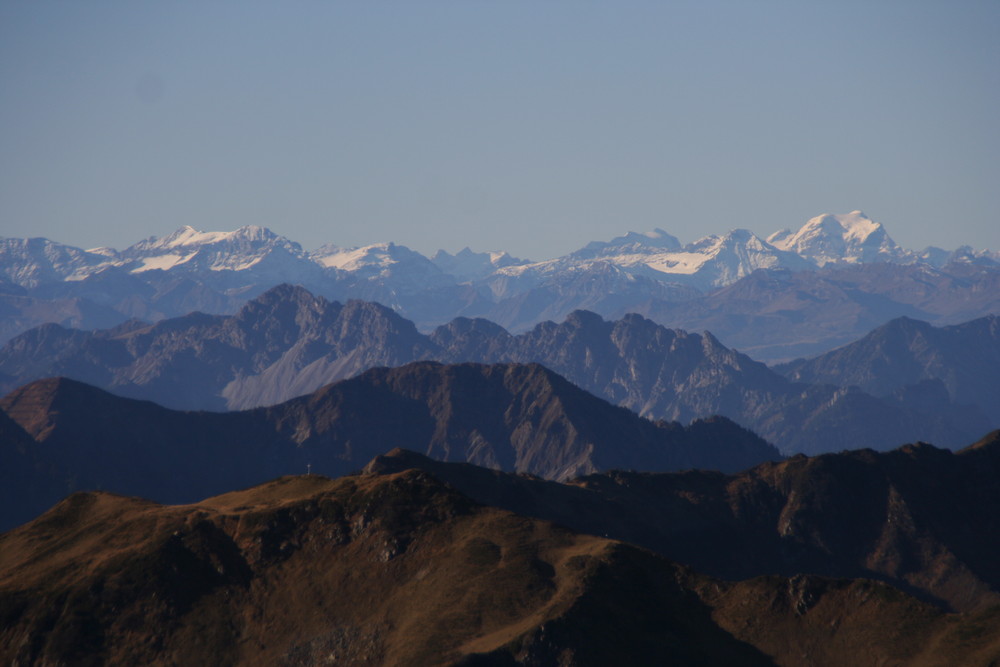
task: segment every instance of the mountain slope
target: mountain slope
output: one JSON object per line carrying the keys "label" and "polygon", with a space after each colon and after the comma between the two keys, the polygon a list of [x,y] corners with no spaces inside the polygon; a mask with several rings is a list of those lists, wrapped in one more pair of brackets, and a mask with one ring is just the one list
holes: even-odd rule
{"label": "mountain slope", "polygon": [[1000,374],[1000,316],[990,316],[958,325],[936,328],[927,323],[907,318],[897,319],[873,331],[860,340],[815,358],[782,365],[776,369],[794,381],[858,386],[867,392],[880,396],[909,391],[917,384],[936,381],[941,382],[954,402],[978,406],[994,423],[1000,424],[1000,387],[995,380]]}
{"label": "mountain slope", "polygon": [[417,665],[802,664],[803,656],[815,665],[987,665],[998,649],[996,612],[949,615],[878,583],[803,576],[762,578],[734,583],[712,579],[640,549],[477,504],[425,472],[410,470],[391,474],[362,474],[332,481],[318,476],[288,477],[186,506],[164,506],[103,493],[74,494],[34,522],[0,537],[0,660],[8,664],[147,665],[192,664],[244,665],[379,664]]}
{"label": "mountain slope", "polygon": [[[11,450],[10,485],[0,490],[4,527],[26,520],[72,490],[98,488],[170,502],[184,502],[308,468],[327,474],[343,474],[360,466],[379,453],[400,445],[445,460],[474,462],[496,468],[560,479],[608,468],[671,470],[698,467],[735,470],[780,457],[776,450],[757,437],[722,418],[684,426],[674,423],[653,423],[603,401],[538,365],[448,366],[426,362],[393,369],[380,368],[276,406],[240,412],[221,413],[172,411],[150,402],[121,398],[70,379],[48,379],[27,385],[0,399],[0,407],[33,441]],[[22,498],[34,487],[62,490],[30,507]]]}
{"label": "mountain slope", "polygon": [[647,277],[660,282],[678,284],[705,290],[731,283],[761,268],[812,269],[813,265],[798,255],[776,248],[745,229],[736,229],[722,236],[711,235],[681,247],[675,238],[660,229],[647,235],[630,233],[606,243],[594,242],[567,256],[535,263],[502,267],[495,272],[496,278],[504,277],[515,280],[524,286],[534,287],[547,279],[572,273],[585,274],[605,266],[610,266],[631,275]]}
{"label": "mountain slope", "polygon": [[[186,507],[166,507],[106,494],[75,494],[34,523],[0,538],[0,598],[6,617],[0,637],[0,655],[5,663],[314,665],[330,661],[353,664],[454,664],[465,655],[493,655],[486,665],[530,654],[530,665],[575,655],[574,664],[605,664],[614,658],[645,665],[672,655],[692,661],[768,664],[760,652],[725,635],[695,595],[671,585],[676,566],[624,546],[478,506],[419,472],[388,477],[329,480],[318,477],[288,478]],[[610,617],[600,609],[625,602],[621,590],[639,592],[620,616]],[[615,633],[598,636],[578,631],[589,620],[605,622]]]}
{"label": "mountain slope", "polygon": [[[894,317],[905,315],[945,325],[979,317],[998,310],[996,284],[1000,277],[996,253],[961,248],[952,253],[935,248],[919,254],[899,249],[880,225],[856,211],[846,215],[823,215],[809,221],[795,234],[786,231],[770,237],[780,248],[741,228],[683,245],[663,229],[643,234],[631,232],[605,242],[598,240],[562,257],[533,262],[515,259],[504,253],[440,252],[432,259],[392,242],[349,248],[328,245],[311,252],[265,228],[249,226],[226,232],[203,232],[185,226],[164,237],[152,237],[120,251],[110,248],[84,250],[42,239],[0,239],[0,281],[20,289],[34,304],[0,326],[0,342],[38,324],[65,321],[67,302],[106,309],[103,321],[113,324],[132,318],[154,321],[195,311],[234,314],[246,301],[281,283],[299,284],[330,300],[364,299],[384,304],[426,330],[457,317],[485,317],[517,333],[546,320],[561,320],[574,310],[587,309],[612,319],[636,311],[670,327],[713,331],[722,341],[770,362],[823,352],[854,339]],[[819,279],[796,278],[807,286],[773,298],[746,295],[754,290],[753,276],[758,272],[824,273]],[[838,271],[846,267],[861,270],[842,279]],[[97,326],[92,317],[78,319],[81,326]],[[750,284],[731,291],[727,289],[746,281]]]}
{"label": "mountain slope", "polygon": [[[939,269],[920,264],[906,265],[876,264],[832,265],[810,272],[763,270],[704,296],[684,302],[652,301],[634,306],[632,310],[664,325],[691,330],[710,330],[721,340],[761,361],[776,362],[817,355],[853,341],[891,320],[903,316],[930,322],[938,326],[954,324],[1000,312],[1000,271],[988,267],[954,264]],[[622,313],[609,313],[617,318]]]}
{"label": "mountain slope", "polygon": [[486,320],[457,319],[425,337],[412,324],[380,305],[353,301],[343,305],[313,296],[300,287],[280,286],[250,302],[234,317],[218,317],[195,314],[144,327],[136,326],[89,334],[48,326],[25,333],[0,350],[0,385],[8,390],[42,376],[64,375],[133,397],[149,399],[174,408],[203,409],[247,408],[280,402],[376,366],[394,366],[425,358],[451,363],[541,363],[590,392],[651,418],[684,421],[714,415],[722,415],[754,430],[786,452],[816,453],[859,447],[885,448],[920,439],[956,447],[997,426],[976,409],[953,405],[939,387],[929,386],[888,399],[834,386],[793,383],[759,363],[722,345],[714,336],[667,329],[635,314],[611,323],[588,311],[573,312],[560,324],[545,322],[516,337]]}
{"label": "mountain slope", "polygon": [[1000,431],[955,454],[920,443],[885,453],[863,450],[769,463],[734,475],[698,471],[664,474],[615,472],[588,476],[562,485],[458,464],[435,462],[411,452],[397,451],[374,460],[366,470],[385,474],[415,468],[432,474],[477,501],[526,515],[548,519],[582,532],[628,541],[648,548],[707,573],[732,580],[777,573],[788,576],[798,573],[880,579],[946,607],[967,611],[1000,603],[1000,494],[994,481],[1000,470]]}
{"label": "mountain slope", "polygon": [[932,388],[882,400],[857,390],[828,385],[793,383],[746,356],[727,348],[708,332],[701,335],[668,329],[637,315],[627,315],[617,322],[607,322],[592,313],[574,312],[562,324],[544,323],[521,335],[511,336],[482,321],[457,320],[436,330],[431,336],[448,361],[469,360],[485,363],[508,362],[539,362],[589,391],[650,418],[686,421],[705,415],[721,415],[751,429],[786,452],[817,453],[864,447],[884,449],[922,438],[946,446],[960,446],[997,425],[975,409],[954,405]]}
{"label": "mountain slope", "polygon": [[[425,341],[412,324],[380,305],[362,302],[334,303],[284,284],[247,303],[238,313],[227,318],[196,313],[148,325],[86,333],[49,325],[27,332],[7,344],[0,353],[0,375],[8,391],[30,379],[62,375],[100,386],[124,395],[153,400],[171,407],[185,409],[227,409],[278,402],[377,365],[399,365],[427,355]],[[324,356],[328,359],[317,365],[309,366]]]}
{"label": "mountain slope", "polygon": [[905,261],[912,258],[890,238],[882,225],[868,218],[862,211],[857,210],[845,215],[824,214],[810,219],[797,231],[782,230],[768,237],[768,242],[782,250],[793,252],[821,266],[831,263],[847,263]]}

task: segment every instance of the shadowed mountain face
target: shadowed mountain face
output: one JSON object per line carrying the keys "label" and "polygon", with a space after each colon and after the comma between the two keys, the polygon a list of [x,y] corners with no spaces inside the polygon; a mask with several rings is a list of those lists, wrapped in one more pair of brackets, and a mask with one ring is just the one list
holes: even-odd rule
{"label": "shadowed mountain face", "polygon": [[[398,445],[444,460],[472,462],[500,469],[560,479],[612,468],[663,470],[695,468],[737,470],[780,457],[777,451],[753,434],[722,418],[693,423],[689,428],[675,423],[654,423],[597,398],[539,365],[444,365],[424,361],[395,369],[380,368],[277,406],[231,413],[177,412],[149,402],[122,398],[71,380],[51,378],[28,385],[0,400],[0,407],[10,419],[11,439],[0,442],[13,484],[3,488],[3,527],[27,520],[69,491],[98,488],[170,502],[185,502],[312,467],[315,472],[336,475],[358,468],[377,454]],[[50,489],[32,506],[23,497],[33,489]]]}
{"label": "shadowed mountain face", "polygon": [[815,453],[860,447],[887,448],[918,439],[945,446],[958,446],[997,426],[973,406],[956,406],[934,386],[879,399],[856,389],[794,383],[744,355],[724,347],[715,337],[668,329],[635,314],[610,323],[587,311],[574,312],[561,324],[546,322],[516,337],[486,320],[456,319],[425,337],[408,321],[377,304],[360,302],[332,303],[295,287],[281,286],[248,303],[235,317],[195,314],[149,326],[135,324],[95,333],[68,330],[52,325],[26,332],[0,350],[0,382],[9,389],[44,376],[64,375],[131,397],[153,400],[173,408],[194,409],[248,408],[286,400],[375,366],[392,366],[426,358],[451,363],[541,363],[592,393],[651,418],[683,421],[719,414],[752,429],[787,452]]}
{"label": "shadowed mountain face", "polygon": [[290,477],[186,506],[164,506],[98,492],[74,494],[32,523],[0,536],[0,660],[5,664],[143,665],[319,665],[523,665],[802,664],[804,655],[815,665],[986,664],[998,649],[996,613],[950,615],[877,582],[770,576],[739,583],[714,580],[641,549],[478,504],[423,471],[411,470],[398,473],[361,474],[332,481],[318,476]]}
{"label": "shadowed mountain face", "polygon": [[912,445],[887,453],[860,451],[809,458],[799,456],[780,463],[768,463],[735,475],[698,471],[670,474],[616,472],[589,476],[564,484],[510,475],[471,466],[431,461],[414,453],[398,451],[374,460],[366,470],[386,474],[413,468],[424,470],[478,501],[526,515],[552,520],[575,530],[632,542],[713,575],[733,580],[768,574],[790,575],[800,573],[880,579],[947,608],[966,610],[1000,604],[1000,489],[994,481],[1000,476],[1000,431],[956,454],[925,445]]}
{"label": "shadowed mountain face", "polygon": [[942,384],[950,399],[957,403],[975,405],[995,423],[1000,423],[1000,335],[1000,316],[990,316],[958,325],[936,328],[924,322],[905,318],[895,320],[873,331],[858,341],[810,360],[801,360],[776,368],[794,381],[856,386],[876,396],[898,396],[927,390],[931,383]]}

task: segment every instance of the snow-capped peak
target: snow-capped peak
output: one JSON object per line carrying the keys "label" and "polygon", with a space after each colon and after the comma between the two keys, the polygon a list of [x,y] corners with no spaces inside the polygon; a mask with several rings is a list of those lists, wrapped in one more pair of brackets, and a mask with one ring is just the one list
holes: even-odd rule
{"label": "snow-capped peak", "polygon": [[324,245],[310,254],[311,259],[326,268],[334,268],[347,271],[355,271],[365,267],[379,266],[384,267],[397,262],[399,253],[398,248],[407,249],[390,242],[366,245],[359,247],[344,248],[331,244]]}
{"label": "snow-capped peak", "polygon": [[657,253],[668,251],[680,250],[681,245],[678,239],[660,228],[656,228],[651,231],[639,233],[630,231],[624,235],[616,237],[606,242],[595,241],[574,252],[570,256],[578,259],[593,258],[617,255],[625,253]]}
{"label": "snow-capped peak", "polygon": [[882,225],[874,221],[867,216],[860,210],[856,210],[844,215],[834,216],[844,229],[846,238],[861,241],[867,238],[872,234],[882,229]]}
{"label": "snow-capped peak", "polygon": [[473,252],[468,246],[453,255],[442,249],[437,251],[430,259],[433,263],[445,273],[453,276],[460,281],[476,280],[484,277],[501,268],[527,264],[527,261],[512,256],[506,252]]}
{"label": "snow-capped peak", "polygon": [[278,236],[265,227],[253,225],[244,226],[230,232],[216,231],[206,232],[200,231],[189,225],[185,225],[169,235],[162,238],[152,237],[141,243],[147,248],[175,248],[206,245],[235,240],[248,241],[265,241]]}
{"label": "snow-capped peak", "polygon": [[237,271],[255,267],[267,257],[274,259],[279,255],[287,258],[277,261],[305,261],[300,246],[264,227],[249,225],[228,232],[202,232],[190,226],[184,226],[163,238],[152,237],[135,244],[120,253],[122,260],[130,263],[130,269],[134,274],[156,269],[165,270],[183,267],[187,270]]}
{"label": "snow-capped peak", "polygon": [[906,253],[890,238],[881,224],[873,220],[858,209],[847,214],[825,214],[809,219],[795,234],[785,229],[771,235],[767,241],[779,249],[794,252],[820,265],[843,262],[850,263],[894,260],[902,258]]}
{"label": "snow-capped peak", "polygon": [[352,248],[341,248],[335,245],[326,245],[309,254],[309,259],[327,270],[342,275],[346,274],[363,281],[386,281],[397,285],[400,290],[416,290],[455,284],[454,278],[444,274],[434,263],[423,255],[403,245],[387,242]]}

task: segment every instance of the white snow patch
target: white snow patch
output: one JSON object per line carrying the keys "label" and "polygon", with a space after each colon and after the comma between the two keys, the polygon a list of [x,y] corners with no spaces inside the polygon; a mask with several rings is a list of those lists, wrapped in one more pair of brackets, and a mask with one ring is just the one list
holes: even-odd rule
{"label": "white snow patch", "polygon": [[151,270],[168,270],[178,265],[185,263],[195,256],[196,253],[190,253],[185,255],[175,254],[167,254],[143,258],[141,264],[137,267],[132,269],[130,273],[139,273]]}
{"label": "white snow patch", "polygon": [[217,262],[210,267],[210,270],[215,271],[231,270],[238,271],[248,269],[261,262],[264,257],[260,256],[241,262],[237,263]]}
{"label": "white snow patch", "polygon": [[647,257],[646,265],[651,269],[665,273],[692,275],[702,268],[709,259],[708,255],[702,253],[678,252],[659,255],[654,258]]}
{"label": "white snow patch", "polygon": [[113,248],[104,246],[90,249],[89,248],[86,252],[93,254],[111,258],[117,257],[118,251]]}
{"label": "white snow patch", "polygon": [[[354,271],[366,266],[388,266],[397,262],[390,254],[389,244],[376,244],[359,248],[339,249],[329,248],[334,251],[327,254],[315,254],[312,259],[324,267],[338,269],[346,271]],[[317,252],[322,253],[324,248]]]}

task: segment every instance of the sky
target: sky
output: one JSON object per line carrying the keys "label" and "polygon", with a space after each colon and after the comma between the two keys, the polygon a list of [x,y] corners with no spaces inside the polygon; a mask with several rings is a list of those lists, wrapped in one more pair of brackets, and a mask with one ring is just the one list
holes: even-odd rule
{"label": "sky", "polygon": [[0,1],[0,237],[45,237],[79,247],[121,247],[189,225],[206,232],[261,224],[311,249],[327,242],[348,247],[391,240],[427,254],[440,249],[506,250],[517,256],[544,260],[623,233],[663,228],[685,242],[743,227],[765,236],[781,228],[796,228],[815,215],[863,210],[904,247],[1000,247],[1000,2],[899,0],[637,2],[454,0],[283,2]]}

